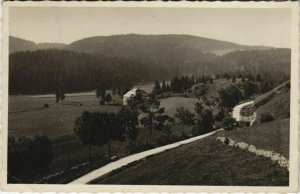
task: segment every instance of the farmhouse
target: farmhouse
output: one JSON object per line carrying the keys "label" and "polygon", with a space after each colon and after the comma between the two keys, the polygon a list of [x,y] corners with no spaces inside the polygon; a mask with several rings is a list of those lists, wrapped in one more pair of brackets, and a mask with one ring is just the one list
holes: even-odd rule
{"label": "farmhouse", "polygon": [[139,91],[142,95],[142,97],[148,96],[147,95],[147,93],[146,92],[142,90],[137,88],[134,88],[132,89],[125,94],[123,96],[123,105],[127,105],[129,100],[134,98],[137,94]]}

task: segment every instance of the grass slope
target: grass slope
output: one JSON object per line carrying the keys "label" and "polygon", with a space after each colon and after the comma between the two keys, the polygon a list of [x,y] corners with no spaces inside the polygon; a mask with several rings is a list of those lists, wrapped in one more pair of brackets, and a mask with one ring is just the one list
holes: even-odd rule
{"label": "grass slope", "polygon": [[231,131],[223,131],[219,134],[222,136],[228,137],[236,141],[242,141],[255,146],[260,149],[264,149],[266,150],[278,152],[287,158],[289,158],[289,134],[290,128],[289,121],[291,121],[288,118],[284,119],[280,119],[270,122],[260,124]]}
{"label": "grass slope", "polygon": [[264,186],[279,185],[284,186],[288,185],[288,171],[270,160],[253,155],[252,153],[228,146],[216,141],[214,135],[203,140],[186,145],[180,147],[146,159],[135,164],[118,172],[118,171],[94,181],[93,184],[131,184],[154,185],[217,185]]}
{"label": "grass slope", "polygon": [[[281,87],[272,92],[272,97],[267,99],[266,101],[258,106],[256,110],[258,117],[263,113],[268,112],[274,115],[275,120],[270,122],[262,123],[257,122],[255,125],[231,131],[222,131],[208,138],[169,151],[146,159],[119,170],[93,181],[94,184],[151,184],[182,185],[211,185],[268,186],[288,186],[289,174],[285,168],[280,167],[269,159],[263,158],[238,148],[227,146],[220,143],[214,139],[218,136],[223,136],[231,138],[236,141],[242,141],[255,146],[259,149],[263,149],[277,152],[289,159],[289,135],[290,129],[289,120],[289,100],[290,94],[289,87]],[[259,101],[270,94],[265,94],[257,98]],[[210,95],[215,92],[211,88]]]}
{"label": "grass slope", "polygon": [[[256,111],[257,115],[255,123],[250,127],[242,128],[237,130],[229,131],[223,131],[222,135],[233,139],[237,141],[243,141],[249,144],[255,145],[258,148],[277,152],[281,154],[287,158],[289,158],[289,150],[290,128],[290,121],[289,117],[290,113],[290,90],[289,86],[284,83],[267,93],[260,96],[255,99]],[[264,123],[260,123],[260,116],[265,113],[269,113],[273,115],[274,121]]]}

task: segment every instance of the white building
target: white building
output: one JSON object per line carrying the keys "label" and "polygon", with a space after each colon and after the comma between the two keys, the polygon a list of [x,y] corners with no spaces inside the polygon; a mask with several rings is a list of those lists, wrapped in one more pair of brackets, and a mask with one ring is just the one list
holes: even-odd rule
{"label": "white building", "polygon": [[123,105],[127,105],[129,100],[134,98],[136,96],[137,92],[142,92],[140,93],[144,96],[148,94],[146,92],[142,90],[137,88],[134,88],[132,89],[125,94],[123,96]]}

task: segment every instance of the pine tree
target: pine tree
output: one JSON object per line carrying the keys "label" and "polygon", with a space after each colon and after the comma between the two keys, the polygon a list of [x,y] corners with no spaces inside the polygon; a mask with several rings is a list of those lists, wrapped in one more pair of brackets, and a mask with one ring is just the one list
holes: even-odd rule
{"label": "pine tree", "polygon": [[155,82],[153,92],[154,95],[157,95],[162,93],[162,90],[160,84],[158,80],[155,80]]}
{"label": "pine tree", "polygon": [[164,93],[168,91],[167,90],[166,84],[164,79],[163,82],[161,89],[163,94]]}
{"label": "pine tree", "polygon": [[171,91],[170,86],[170,84],[168,82],[166,86],[166,91],[169,92]]}

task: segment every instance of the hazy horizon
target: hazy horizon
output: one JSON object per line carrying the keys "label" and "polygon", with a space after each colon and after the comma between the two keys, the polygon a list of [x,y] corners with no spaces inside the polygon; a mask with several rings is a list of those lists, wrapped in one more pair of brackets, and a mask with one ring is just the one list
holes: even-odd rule
{"label": "hazy horizon", "polygon": [[94,36],[84,37],[81,39],[75,40],[69,43],[57,42],[35,42],[35,41],[20,37],[10,35],[10,37],[18,38],[24,40],[34,42],[36,44],[60,44],[67,45],[80,40],[88,38],[101,37],[118,36],[134,35],[149,36],[158,36],[163,35],[161,36],[168,35],[176,35],[191,36],[208,39],[216,40],[220,41],[227,42],[239,45],[252,46],[261,46],[277,48],[289,48],[287,47],[278,47],[262,45],[252,45],[242,44],[231,41],[217,39],[200,36],[193,35],[187,34],[142,34],[130,33],[128,34],[121,34],[103,35],[98,35]]}
{"label": "hazy horizon", "polygon": [[169,34],[188,35],[230,42],[243,45],[256,46],[262,46],[282,48],[290,48],[291,32],[291,13],[289,9],[248,9],[219,8],[215,9],[205,8],[105,8],[80,8],[26,7],[12,7],[10,11],[9,35],[38,43],[54,43],[67,44],[85,38],[100,36],[125,35],[128,34],[153,35],[165,35]]}

